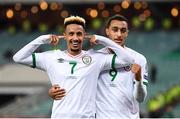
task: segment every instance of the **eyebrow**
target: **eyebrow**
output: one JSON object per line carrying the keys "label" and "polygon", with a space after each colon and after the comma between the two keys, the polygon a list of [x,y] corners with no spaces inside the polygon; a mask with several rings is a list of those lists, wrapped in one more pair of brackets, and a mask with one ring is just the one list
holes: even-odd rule
{"label": "eyebrow", "polygon": [[70,31],[69,34],[75,33],[76,32]]}
{"label": "eyebrow", "polygon": [[128,29],[126,27],[118,28],[120,27],[114,26],[112,28],[124,29]]}
{"label": "eyebrow", "polygon": [[73,34],[71,33],[76,34],[82,34],[84,32],[78,31],[79,32],[71,31],[70,30],[69,34]]}

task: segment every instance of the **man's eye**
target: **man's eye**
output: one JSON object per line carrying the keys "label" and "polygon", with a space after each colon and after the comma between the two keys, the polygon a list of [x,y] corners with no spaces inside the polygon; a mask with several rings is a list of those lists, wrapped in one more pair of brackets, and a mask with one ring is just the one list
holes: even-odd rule
{"label": "man's eye", "polygon": [[125,33],[127,30],[128,29],[125,28],[121,29],[121,33]]}
{"label": "man's eye", "polygon": [[68,34],[71,36],[74,34],[72,32]]}
{"label": "man's eye", "polygon": [[82,36],[82,34],[83,33],[79,32],[78,31],[77,36]]}
{"label": "man's eye", "polygon": [[115,32],[117,32],[119,30],[117,29],[111,29]]}

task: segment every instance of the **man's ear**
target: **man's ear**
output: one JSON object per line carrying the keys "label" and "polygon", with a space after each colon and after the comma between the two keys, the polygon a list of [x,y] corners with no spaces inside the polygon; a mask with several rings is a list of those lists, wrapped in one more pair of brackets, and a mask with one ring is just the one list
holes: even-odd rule
{"label": "man's ear", "polygon": [[109,31],[107,27],[105,30],[107,36],[109,36]]}
{"label": "man's ear", "polygon": [[64,37],[65,41],[66,39],[66,33],[63,33]]}

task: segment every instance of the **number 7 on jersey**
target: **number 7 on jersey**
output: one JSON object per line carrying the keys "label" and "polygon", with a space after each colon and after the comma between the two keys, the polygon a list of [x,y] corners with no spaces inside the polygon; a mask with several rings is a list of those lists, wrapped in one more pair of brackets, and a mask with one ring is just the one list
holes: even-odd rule
{"label": "number 7 on jersey", "polygon": [[77,64],[77,62],[69,62],[70,65],[72,65],[71,70],[71,74],[75,73],[74,72],[74,69]]}

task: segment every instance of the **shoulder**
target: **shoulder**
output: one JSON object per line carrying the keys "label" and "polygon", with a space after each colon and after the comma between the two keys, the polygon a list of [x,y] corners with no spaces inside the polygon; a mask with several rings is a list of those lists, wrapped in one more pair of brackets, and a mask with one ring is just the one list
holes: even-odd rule
{"label": "shoulder", "polygon": [[88,54],[93,55],[103,55],[108,54],[103,50],[97,50],[99,51],[92,49],[89,50],[85,52]]}
{"label": "shoulder", "polygon": [[40,55],[46,57],[52,58],[53,57],[58,56],[59,52],[60,53],[62,52],[59,50],[48,50],[50,51],[46,51],[41,53],[36,53],[36,55]]}
{"label": "shoulder", "polygon": [[105,60],[108,56],[109,58],[110,53],[109,55],[108,53],[101,50],[97,50],[99,51],[92,49],[87,51],[86,52],[85,54],[93,58],[94,59],[98,60],[96,61],[103,60]]}
{"label": "shoulder", "polygon": [[61,51],[59,50],[51,50],[43,52],[43,54],[50,55],[56,54],[57,53]]}

